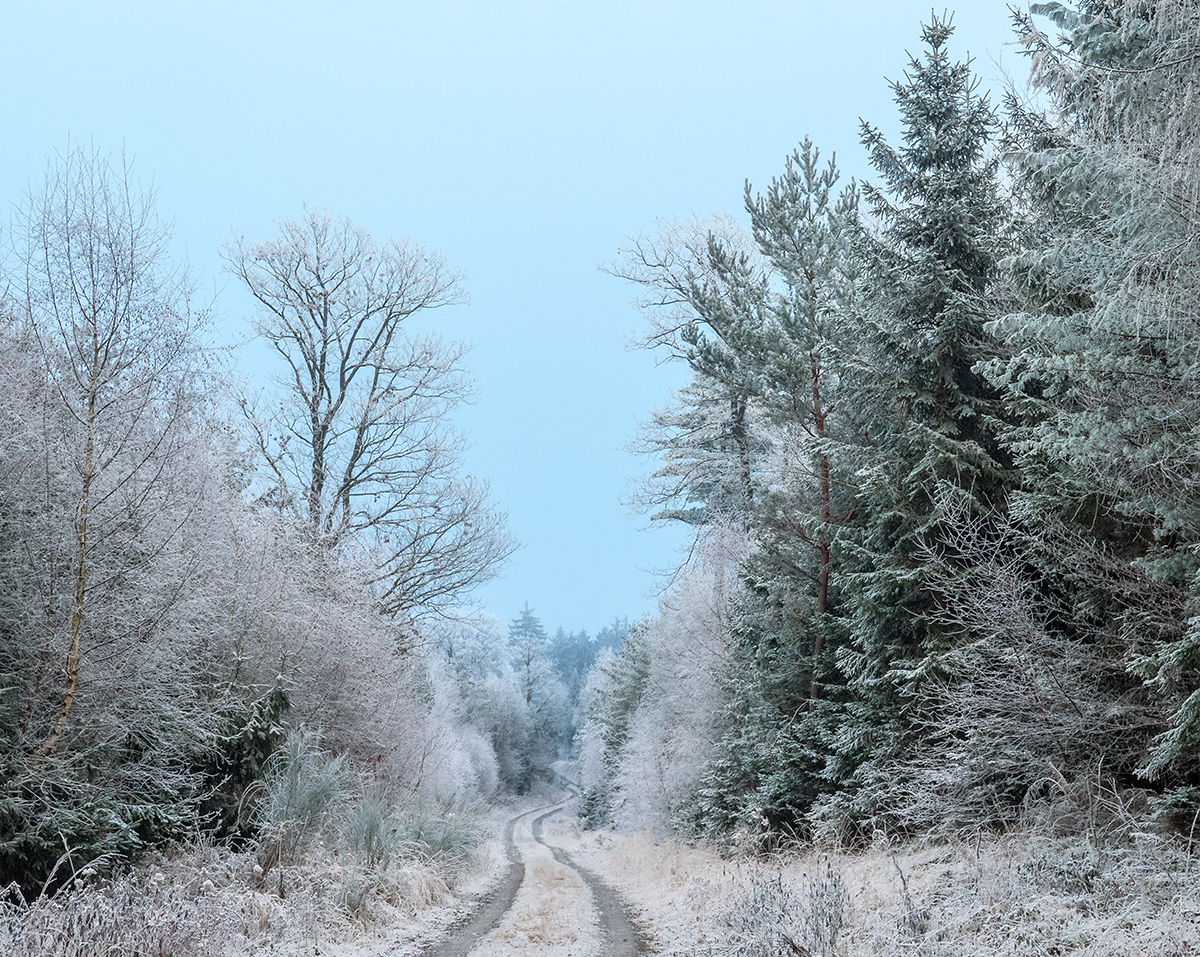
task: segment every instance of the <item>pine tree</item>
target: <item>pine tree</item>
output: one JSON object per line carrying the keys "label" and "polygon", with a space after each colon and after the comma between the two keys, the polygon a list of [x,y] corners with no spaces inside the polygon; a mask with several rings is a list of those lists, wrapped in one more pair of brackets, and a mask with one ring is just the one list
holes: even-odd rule
{"label": "pine tree", "polygon": [[815,728],[832,713],[819,702],[844,684],[832,664],[840,630],[836,608],[834,533],[854,507],[844,450],[856,440],[839,366],[859,346],[853,307],[858,271],[851,244],[858,230],[858,193],[852,184],[839,191],[836,163],[822,163],[817,149],[806,139],[761,195],[746,184],[745,203],[751,226],[750,234],[714,229],[673,257],[644,244],[630,277],[659,291],[656,305],[668,304],[671,322],[659,324],[656,341],[690,364],[695,376],[685,413],[655,420],[673,429],[659,446],[665,464],[653,478],[685,505],[658,515],[709,524],[721,518],[745,530],[756,544],[742,571],[747,586],[739,607],[739,680],[731,691],[734,734],[727,743],[728,759],[715,767],[705,791],[721,800],[700,799],[692,816],[703,826],[727,826],[742,818],[792,827],[819,790],[825,734]]}
{"label": "pine tree", "polygon": [[[702,359],[753,384],[768,444],[755,486],[752,536],[756,544],[743,569],[745,587],[740,598],[726,757],[714,767],[696,808],[708,827],[768,823],[769,828],[801,829],[804,814],[828,784],[822,778],[832,727],[837,726],[845,684],[833,661],[845,634],[838,583],[837,529],[848,521],[854,507],[848,452],[858,443],[857,428],[841,368],[858,347],[856,312],[858,268],[851,242],[858,233],[858,192],[853,185],[834,193],[839,176],[835,163],[820,164],[817,149],[806,139],[762,195],[745,189],[752,234],[763,261],[770,263],[772,280],[756,310],[737,310],[738,298],[708,301],[708,326],[720,338],[695,337]],[[710,256],[724,288],[754,289],[746,260],[715,244]]]}
{"label": "pine tree", "polygon": [[753,495],[753,479],[763,448],[745,390],[723,383],[697,371],[692,381],[677,392],[672,406],[658,409],[641,428],[635,451],[657,456],[662,464],[644,482],[632,504],[649,512],[652,521],[679,521],[699,530],[726,522],[746,524]]}

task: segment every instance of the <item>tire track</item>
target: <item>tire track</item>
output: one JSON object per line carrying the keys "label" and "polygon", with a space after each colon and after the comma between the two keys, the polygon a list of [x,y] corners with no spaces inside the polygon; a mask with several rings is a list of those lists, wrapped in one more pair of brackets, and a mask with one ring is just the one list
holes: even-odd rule
{"label": "tire track", "polygon": [[509,866],[502,877],[499,887],[492,891],[464,922],[451,929],[449,938],[427,944],[421,951],[422,957],[463,957],[498,926],[512,905],[525,877],[525,866],[514,839],[515,826],[524,817],[551,809],[550,814],[566,805],[564,801],[556,805],[544,805],[514,816],[505,825],[505,851]]}
{"label": "tire track", "polygon": [[598,914],[602,936],[600,954],[604,957],[636,957],[646,951],[644,942],[615,891],[587,869],[575,864],[565,851],[546,842],[543,836],[543,821],[563,810],[579,793],[571,786],[572,796],[566,800],[528,810],[511,818],[505,825],[505,851],[509,864],[497,888],[493,890],[465,921],[451,930],[448,938],[427,944],[421,951],[422,957],[464,957],[500,925],[511,908],[525,878],[525,865],[513,836],[521,819],[537,815],[530,826],[533,839],[544,847],[559,864],[574,871],[587,886]]}
{"label": "tire track", "polygon": [[534,839],[546,847],[557,862],[575,871],[584,880],[592,894],[593,902],[599,914],[603,938],[602,953],[609,957],[635,957],[645,951],[645,943],[615,890],[587,869],[575,863],[565,851],[546,842],[543,837],[543,822],[563,809],[564,805],[546,812],[533,821],[532,830]]}

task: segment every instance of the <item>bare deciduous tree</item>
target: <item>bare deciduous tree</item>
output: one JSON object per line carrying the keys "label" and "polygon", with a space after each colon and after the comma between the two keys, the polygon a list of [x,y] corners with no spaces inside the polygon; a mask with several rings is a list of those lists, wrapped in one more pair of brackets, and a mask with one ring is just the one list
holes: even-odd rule
{"label": "bare deciduous tree", "polygon": [[139,189],[126,162],[116,169],[97,151],[76,147],[50,165],[42,188],[30,193],[18,211],[14,229],[12,286],[43,368],[45,386],[42,396],[47,434],[44,452],[45,488],[57,487],[69,500],[72,541],[66,614],[47,624],[51,645],[61,638],[66,647],[60,691],[41,749],[44,755],[55,751],[71,714],[89,641],[99,647],[104,623],[88,620],[95,601],[112,596],[114,585],[151,557],[174,532],[168,527],[147,530],[167,514],[164,504],[179,492],[170,470],[174,450],[188,439],[185,421],[196,402],[195,367],[196,334],[205,316],[192,307],[185,272],[172,270],[166,261],[170,230],[154,213],[154,192]]}
{"label": "bare deciduous tree", "polygon": [[302,221],[282,220],[278,236],[259,244],[236,240],[224,250],[230,271],[244,283],[260,307],[254,327],[284,362],[284,372],[268,412],[246,402],[244,409],[274,485],[269,494],[285,509],[295,510],[315,541],[331,549],[351,545],[367,550],[378,571],[372,575],[382,607],[393,613],[408,613],[452,601],[493,576],[514,548],[504,528],[504,517],[488,505],[486,484],[461,474],[462,436],[450,427],[447,416],[471,391],[462,363],[465,347],[431,335],[409,336],[403,323],[416,313],[463,301],[460,277],[437,256],[402,239],[378,247],[360,226],[322,211],[307,211]]}

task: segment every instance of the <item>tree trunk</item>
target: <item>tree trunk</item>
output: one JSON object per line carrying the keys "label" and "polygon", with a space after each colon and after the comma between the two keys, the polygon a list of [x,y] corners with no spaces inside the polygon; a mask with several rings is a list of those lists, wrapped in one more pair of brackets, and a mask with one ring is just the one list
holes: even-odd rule
{"label": "tree trunk", "polygon": [[54,751],[66,726],[78,685],[82,626],[88,574],[87,550],[90,491],[94,475],[94,456],[96,409],[97,402],[95,372],[101,362],[98,344],[94,354],[94,373],[88,397],[88,412],[83,479],[76,530],[78,552],[75,581],[75,588],[70,619],[70,646],[68,651],[62,703],[53,730],[42,746],[41,755],[49,755]]}
{"label": "tree trunk", "polygon": [[[828,456],[822,451],[819,466],[819,494],[821,526],[818,535],[817,549],[820,566],[818,571],[816,608],[818,624],[814,637],[813,666],[809,697],[814,700],[821,696],[821,689],[818,680],[819,663],[824,651],[824,619],[827,609],[831,559],[831,551],[829,537],[829,525],[831,518],[831,490],[830,467]],[[820,388],[821,373],[819,359],[815,353],[810,353],[814,430],[818,439],[822,441],[825,437],[826,412],[822,403]]]}

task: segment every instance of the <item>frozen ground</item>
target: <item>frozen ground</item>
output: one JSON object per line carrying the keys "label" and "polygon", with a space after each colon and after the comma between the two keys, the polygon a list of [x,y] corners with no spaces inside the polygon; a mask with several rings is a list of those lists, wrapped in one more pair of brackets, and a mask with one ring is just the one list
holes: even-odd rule
{"label": "frozen ground", "polygon": [[[449,874],[414,864],[370,875],[327,861],[271,870],[268,880],[255,876],[254,855],[201,846],[172,858],[150,859],[138,871],[112,882],[101,882],[21,907],[0,900],[0,953],[31,957],[52,953],[70,957],[168,952],[179,957],[241,957],[248,954],[333,955],[341,957],[613,957],[632,954],[708,957],[765,957],[782,953],[818,957],[1066,957],[1200,957],[1200,865],[1189,842],[1131,830],[1118,841],[1097,842],[1081,834],[1051,836],[1026,834],[894,849],[882,845],[854,854],[826,854],[800,849],[764,858],[642,833],[583,831],[558,804],[496,810],[489,839],[472,871]],[[468,934],[466,919],[490,901],[494,912]],[[616,918],[628,911],[638,929],[622,931]]]}
{"label": "frozen ground", "polygon": [[565,801],[522,811],[496,830],[505,834],[503,841],[493,840],[486,867],[474,878],[470,896],[457,907],[426,908],[412,928],[394,929],[389,935],[367,943],[347,944],[327,953],[361,957],[503,957],[534,954],[551,957],[632,957],[638,951],[636,938],[615,895],[590,875],[582,872],[555,845],[559,834],[573,832]]}
{"label": "frozen ground", "polygon": [[[748,947],[747,933],[766,888],[777,883],[791,890],[789,915],[757,925],[766,945],[772,925],[789,927],[799,936],[829,916],[831,876],[844,892],[843,926],[826,952],[851,957],[900,954],[957,957],[1078,955],[1084,957],[1181,957],[1200,954],[1200,871],[1184,853],[1157,839],[1147,839],[1107,853],[1077,838],[1049,839],[1023,835],[987,840],[972,848],[960,843],[894,851],[881,847],[847,856],[798,851],[766,859],[745,857],[641,833],[625,836],[607,832],[577,832],[562,841],[575,858],[620,889],[651,938],[651,953],[677,955],[770,953]],[[821,957],[816,943],[808,944],[814,957]]]}

